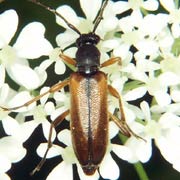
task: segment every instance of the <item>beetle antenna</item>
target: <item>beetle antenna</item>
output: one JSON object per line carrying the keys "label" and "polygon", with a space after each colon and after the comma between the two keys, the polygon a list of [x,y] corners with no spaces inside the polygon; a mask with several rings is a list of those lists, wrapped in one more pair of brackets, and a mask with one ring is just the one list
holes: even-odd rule
{"label": "beetle antenna", "polygon": [[67,21],[61,14],[54,9],[51,8],[45,5],[38,1],[34,0],[27,0],[42,7],[51,12],[59,17],[66,23],[68,27],[75,31],[77,34],[81,35],[80,31],[72,24]]}
{"label": "beetle antenna", "polygon": [[95,33],[96,30],[99,24],[103,18],[103,14],[104,10],[105,9],[107,5],[109,0],[105,0],[99,11],[99,12],[96,17],[94,21],[94,28],[92,32]]}

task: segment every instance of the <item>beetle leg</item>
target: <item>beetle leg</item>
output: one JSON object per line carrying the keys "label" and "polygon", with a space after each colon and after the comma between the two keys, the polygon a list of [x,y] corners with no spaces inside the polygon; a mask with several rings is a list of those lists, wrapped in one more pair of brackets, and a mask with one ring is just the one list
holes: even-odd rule
{"label": "beetle leg", "polygon": [[115,63],[118,62],[119,65],[121,65],[121,58],[119,57],[115,57],[111,58],[104,62],[100,65],[100,68],[106,67]]}
{"label": "beetle leg", "polygon": [[119,105],[121,116],[121,120],[124,121],[125,121],[125,116],[123,108],[123,105],[120,94],[119,94],[115,88],[110,85],[108,85],[108,89],[111,95],[115,97],[119,100]]}
{"label": "beetle leg", "polygon": [[130,137],[132,134],[135,137],[143,140],[145,141],[147,140],[145,140],[141,137],[134,133],[130,128],[126,122],[125,114],[124,112],[122,100],[120,95],[115,88],[114,88],[110,85],[108,85],[108,89],[111,95],[115,97],[119,100],[119,108],[121,115],[121,119],[119,119],[115,116],[109,112],[109,115],[110,117],[120,129],[125,136]]}
{"label": "beetle leg", "polygon": [[58,56],[63,59],[64,62],[71,65],[75,67],[76,65],[76,61],[70,57],[65,55],[62,53]]}
{"label": "beetle leg", "polygon": [[47,148],[43,157],[39,163],[36,167],[30,174],[32,175],[36,172],[39,171],[45,162],[46,161],[46,157],[48,153],[48,152],[52,146],[51,138],[52,136],[52,132],[53,128],[57,127],[65,118],[70,112],[69,110],[68,110],[64,112],[54,120],[51,124],[49,134],[47,146]]}
{"label": "beetle leg", "polygon": [[127,125],[126,122],[121,120],[111,113],[109,112],[108,111],[110,119],[114,121],[117,126],[118,126],[121,131],[125,136],[130,137],[131,135],[131,134],[129,130],[130,129]]}
{"label": "beetle leg", "polygon": [[37,96],[29,101],[28,101],[22,105],[10,108],[2,107],[0,105],[0,108],[4,110],[5,111],[12,111],[23,107],[27,107],[28,106],[34,102],[38,101],[38,100],[44,96],[49,93],[52,93],[58,91],[69,84],[69,79],[68,79],[66,80],[65,80],[52,86],[49,90],[43,93],[38,96]]}

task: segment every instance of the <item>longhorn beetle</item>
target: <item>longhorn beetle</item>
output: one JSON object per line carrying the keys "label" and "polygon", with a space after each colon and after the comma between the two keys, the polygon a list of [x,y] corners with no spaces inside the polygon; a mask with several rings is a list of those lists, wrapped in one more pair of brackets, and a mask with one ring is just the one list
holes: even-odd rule
{"label": "longhorn beetle", "polygon": [[[39,5],[58,16],[74,31],[80,36],[76,41],[77,51],[75,60],[61,53],[59,56],[66,62],[76,67],[77,71],[72,73],[68,79],[54,85],[46,92],[40,95],[20,106],[9,108],[2,107],[4,110],[9,111],[15,110],[22,107],[27,106],[49,93],[53,93],[60,90],[66,86],[69,86],[70,92],[70,109],[64,112],[58,117],[51,124],[47,148],[44,156],[32,173],[33,174],[41,168],[45,161],[48,152],[52,145],[51,141],[52,129],[61,123],[69,113],[71,118],[70,122],[70,126],[72,141],[74,152],[83,170],[86,175],[93,175],[98,168],[105,155],[108,143],[108,139],[109,119],[113,120],[120,129],[123,134],[129,137],[133,135],[138,138],[142,138],[135,134],[129,127],[126,122],[121,97],[117,91],[112,86],[107,84],[107,75],[98,69],[117,63],[121,64],[121,59],[118,57],[113,57],[101,64],[100,63],[100,52],[96,46],[100,42],[100,37],[95,32],[99,24],[103,18],[103,12],[108,3],[109,0],[105,0],[101,7],[97,16],[94,21],[94,26],[93,31],[83,35],[75,26],[70,23],[58,12],[35,0],[28,0]],[[119,107],[121,115],[121,119],[119,119],[114,115],[108,111],[107,96],[108,92],[113,96],[119,100]]]}

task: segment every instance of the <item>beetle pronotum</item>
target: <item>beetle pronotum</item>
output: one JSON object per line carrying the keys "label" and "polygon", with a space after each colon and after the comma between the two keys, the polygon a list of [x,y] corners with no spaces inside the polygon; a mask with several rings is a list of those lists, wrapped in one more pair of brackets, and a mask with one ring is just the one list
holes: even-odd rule
{"label": "beetle pronotum", "polygon": [[[33,171],[32,174],[39,170],[45,161],[48,152],[52,145],[51,141],[52,129],[59,125],[69,113],[71,118],[70,126],[73,148],[76,156],[85,174],[89,175],[93,175],[98,168],[105,155],[108,143],[108,139],[109,119],[113,120],[120,129],[123,134],[129,137],[129,136],[133,135],[138,138],[142,138],[135,134],[129,127],[126,122],[121,97],[117,91],[112,86],[107,84],[107,75],[98,69],[108,66],[115,63],[121,63],[121,59],[118,57],[113,57],[101,64],[100,63],[100,52],[96,46],[100,40],[100,37],[95,32],[102,19],[104,10],[109,0],[105,0],[101,7],[97,16],[94,21],[94,27],[91,33],[83,34],[74,26],[70,23],[59,13],[55,10],[50,8],[39,2],[34,0],[30,0],[30,1],[43,7],[63,19],[66,24],[80,36],[76,41],[77,49],[75,60],[63,54],[60,54],[61,59],[77,68],[77,71],[71,74],[70,77],[62,82],[58,83],[53,86],[46,92],[40,95],[20,106],[11,108],[2,108],[7,111],[12,111],[22,107],[27,106],[49,93],[53,93],[60,90],[65,86],[69,86],[70,92],[71,105],[70,109],[61,114],[51,125],[50,130],[47,149],[43,158],[41,161]],[[119,100],[119,107],[121,115],[121,120],[108,111],[107,96],[108,92]]]}

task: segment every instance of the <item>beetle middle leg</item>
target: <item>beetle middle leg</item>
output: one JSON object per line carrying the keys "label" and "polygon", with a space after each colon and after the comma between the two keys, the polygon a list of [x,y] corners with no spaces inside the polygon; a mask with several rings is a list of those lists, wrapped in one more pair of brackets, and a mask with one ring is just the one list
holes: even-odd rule
{"label": "beetle middle leg", "polygon": [[122,100],[120,95],[115,88],[114,88],[110,85],[108,85],[108,89],[110,94],[119,100],[119,108],[121,116],[121,119],[118,118],[111,113],[109,111],[109,115],[110,117],[120,129],[125,136],[130,137],[132,135],[137,138],[141,139],[145,141],[144,139],[133,132],[130,128],[126,122],[125,114],[124,112]]}
{"label": "beetle middle leg", "polygon": [[48,153],[48,152],[52,146],[51,138],[52,136],[52,132],[53,128],[56,128],[65,118],[70,112],[70,110],[67,110],[64,112],[54,120],[51,124],[49,132],[48,140],[47,144],[47,148],[42,159],[41,160],[35,168],[30,174],[32,175],[36,172],[39,171],[45,162],[46,161],[46,157]]}
{"label": "beetle middle leg", "polygon": [[25,103],[19,106],[14,107],[10,108],[8,108],[0,106],[0,108],[4,110],[5,111],[11,111],[19,109],[23,107],[27,107],[28,106],[34,102],[38,101],[40,99],[44,96],[49,93],[53,93],[60,90],[61,89],[69,84],[69,79],[68,79],[66,80],[65,80],[52,86],[49,90],[37,96],[29,101],[28,101]]}
{"label": "beetle middle leg", "polygon": [[[122,132],[125,136],[130,137],[132,135],[137,138],[141,139],[145,141],[147,141],[133,132],[130,128],[126,122],[125,114],[124,112],[122,100],[120,95],[115,88],[114,88],[110,85],[108,85],[108,89],[110,94],[115,97],[119,100],[119,108],[121,116],[121,119],[118,118],[111,113],[109,111],[109,115],[111,119],[112,119]],[[119,63],[117,64],[121,65],[121,58],[119,57],[113,57],[109,59],[100,65],[101,68],[109,66],[115,63]]]}

